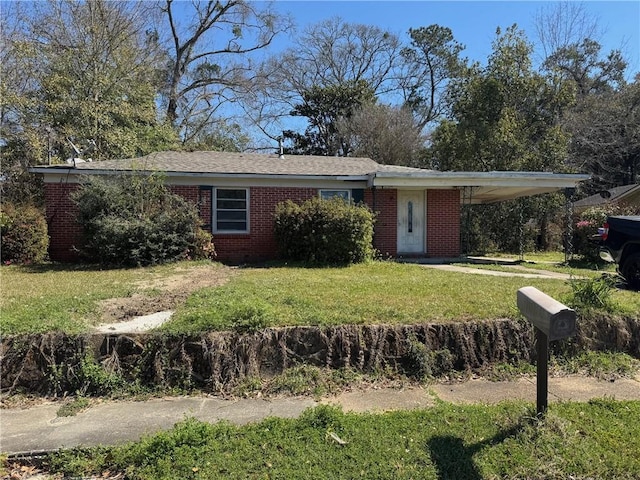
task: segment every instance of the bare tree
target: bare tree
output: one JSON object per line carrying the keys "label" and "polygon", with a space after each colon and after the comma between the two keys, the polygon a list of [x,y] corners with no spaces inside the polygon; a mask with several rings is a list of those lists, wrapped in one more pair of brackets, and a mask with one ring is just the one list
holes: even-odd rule
{"label": "bare tree", "polygon": [[295,45],[279,55],[273,57],[263,67],[261,78],[263,83],[260,89],[254,90],[251,102],[247,104],[247,113],[266,136],[273,140],[282,134],[282,119],[289,117],[296,106],[304,103],[303,96],[314,88],[332,88],[340,85],[365,83],[378,95],[390,94],[398,90],[397,79],[397,69],[401,44],[396,36],[376,26],[348,23],[336,17],[311,26],[295,41]]}
{"label": "bare tree", "polygon": [[414,117],[410,109],[379,104],[369,103],[361,107],[349,117],[342,117],[337,122],[337,129],[339,133],[351,147],[351,156],[368,156],[379,163],[386,164],[416,166],[421,166],[420,156],[425,147],[426,137],[420,133],[422,129]]}
{"label": "bare tree", "polygon": [[640,180],[640,75],[634,81],[615,91],[609,91],[585,97],[563,119],[563,126],[572,134],[570,160],[578,168],[591,174],[587,187],[590,192],[595,192],[612,187],[636,183]]}
{"label": "bare tree", "polygon": [[560,49],[579,43],[586,39],[599,41],[603,33],[599,26],[599,21],[597,17],[587,11],[583,3],[564,0],[559,2],[547,4],[536,12],[535,27],[539,43],[542,48],[543,60],[547,58]]}
{"label": "bare tree", "polygon": [[[242,0],[225,0],[192,1],[187,7],[187,3],[167,0],[163,8],[170,28],[171,60],[166,91],[166,116],[186,144],[214,123],[224,105],[238,101],[239,97],[250,93],[258,79],[259,68],[251,54],[270,45],[277,34],[289,28],[290,20],[277,16],[268,5],[263,9],[257,4]],[[192,20],[186,25],[180,25],[178,11],[182,7],[182,17],[190,16]]]}

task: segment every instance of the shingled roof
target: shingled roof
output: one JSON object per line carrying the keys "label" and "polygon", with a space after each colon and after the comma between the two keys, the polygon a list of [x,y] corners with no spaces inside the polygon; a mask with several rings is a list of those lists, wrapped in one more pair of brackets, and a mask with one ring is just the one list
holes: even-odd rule
{"label": "shingled roof", "polygon": [[78,162],[74,165],[63,165],[31,167],[30,172],[45,175],[45,181],[77,181],[81,174],[109,175],[115,172],[132,171],[162,171],[170,178],[185,177],[212,179],[230,177],[250,183],[254,180],[284,181],[288,182],[300,180],[324,182],[328,180],[339,181],[360,182],[360,187],[400,188],[418,190],[432,188],[470,188],[470,203],[487,203],[554,191],[573,186],[578,182],[587,179],[589,175],[567,174],[555,174],[548,172],[445,172],[393,165],[381,165],[368,158],[286,155],[282,158],[275,154],[200,151],[196,152],[169,152],[156,152],[140,158],[91,162]]}
{"label": "shingled roof", "polygon": [[111,160],[96,162],[78,163],[75,168],[82,171],[91,170],[156,170],[170,173],[175,172],[209,174],[243,174],[266,175],[335,176],[362,176],[376,171],[380,165],[368,158],[286,155],[283,159],[274,154],[243,153],[207,151],[187,152],[168,151],[155,153],[142,157],[123,160]]}
{"label": "shingled roof", "polygon": [[591,207],[599,206],[622,201],[635,196],[640,192],[640,184],[629,184],[631,185],[620,186],[612,188],[606,191],[607,193],[603,195],[599,193],[577,201],[573,203],[574,208],[579,209],[585,209]]}

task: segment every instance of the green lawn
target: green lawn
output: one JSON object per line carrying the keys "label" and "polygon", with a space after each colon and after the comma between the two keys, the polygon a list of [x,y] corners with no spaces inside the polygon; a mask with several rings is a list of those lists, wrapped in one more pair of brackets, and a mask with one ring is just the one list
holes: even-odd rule
{"label": "green lawn", "polygon": [[[386,262],[376,262],[341,268],[310,269],[287,267],[263,269],[247,269],[222,288],[204,289],[192,296],[163,329],[176,332],[230,329],[236,327],[258,328],[270,325],[406,324],[433,322],[465,321],[471,319],[515,318],[519,314],[515,302],[517,289],[531,284],[562,302],[572,290],[565,281],[496,277],[436,270],[417,265]],[[626,311],[635,312],[640,310],[640,297],[632,292],[619,291],[614,295]]]}
{"label": "green lawn", "polygon": [[212,425],[189,419],[179,423],[173,429],[121,447],[66,451],[54,454],[49,460],[50,469],[70,476],[99,475],[105,471],[126,473],[129,479],[216,479],[220,478],[343,479],[464,479],[469,480],[510,478],[553,479],[582,478],[633,479],[640,473],[640,401],[595,400],[588,403],[552,404],[545,419],[537,420],[531,404],[509,402],[494,406],[459,406],[443,403],[426,410],[402,411],[379,414],[346,414],[333,407],[324,406],[304,412],[300,418],[292,420],[272,418],[259,423],[238,427],[224,423]]}
{"label": "green lawn", "polygon": [[96,323],[96,313],[99,301],[110,298],[130,296],[135,293],[153,293],[153,289],[143,286],[154,280],[172,273],[179,269],[200,264],[196,262],[182,262],[175,264],[157,267],[121,269],[105,269],[95,266],[64,264],[46,264],[34,266],[4,266],[0,268],[0,278],[2,293],[0,300],[0,331],[4,333],[38,333],[50,331],[58,331],[70,333],[81,333]]}
{"label": "green lawn", "polygon": [[[523,286],[532,285],[563,302],[571,290],[566,281],[495,277],[435,270],[417,265],[388,262],[375,262],[342,268],[304,268],[287,266],[241,269],[225,286],[198,290],[177,311],[173,319],[163,328],[168,331],[188,332],[234,328],[251,330],[273,325],[402,324],[516,317],[518,313],[515,302],[516,291]],[[178,264],[148,268],[102,270],[97,268],[49,265],[34,267],[7,266],[0,270],[2,285],[0,331],[6,334],[57,331],[72,333],[84,332],[97,322],[97,312],[100,300],[137,294],[158,295],[159,291],[149,286],[155,280],[179,273],[193,267],[219,269],[219,265],[194,262],[182,262]],[[623,312],[637,313],[640,309],[640,295],[627,291],[615,291],[614,298]]]}

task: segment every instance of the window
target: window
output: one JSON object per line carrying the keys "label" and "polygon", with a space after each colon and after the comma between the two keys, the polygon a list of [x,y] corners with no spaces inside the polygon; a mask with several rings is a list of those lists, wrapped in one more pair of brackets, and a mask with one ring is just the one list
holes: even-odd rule
{"label": "window", "polygon": [[248,189],[227,189],[215,188],[214,211],[214,224],[216,232],[248,232]]}
{"label": "window", "polygon": [[325,200],[328,200],[336,197],[344,199],[346,201],[350,201],[350,190],[320,190],[320,197]]}

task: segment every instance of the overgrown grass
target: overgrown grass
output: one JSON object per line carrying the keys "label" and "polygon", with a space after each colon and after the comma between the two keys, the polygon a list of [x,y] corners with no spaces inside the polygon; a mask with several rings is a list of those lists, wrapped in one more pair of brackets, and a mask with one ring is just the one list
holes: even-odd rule
{"label": "overgrown grass", "polygon": [[493,406],[459,406],[441,403],[427,410],[401,411],[382,414],[349,414],[328,405],[305,411],[299,419],[271,418],[259,423],[238,427],[225,423],[210,425],[190,418],[179,423],[171,430],[147,437],[139,442],[111,448],[95,448],[87,450],[68,450],[52,454],[48,461],[51,470],[71,476],[99,475],[106,471],[125,473],[129,479],[258,478],[308,479],[313,478],[446,479],[533,478],[557,479],[582,478],[633,479],[640,470],[640,421],[640,401],[619,402],[607,399],[581,403],[552,404],[545,419],[537,419],[532,405],[520,402],[511,402]]}
{"label": "overgrown grass", "polygon": [[[342,268],[306,268],[285,266],[257,269],[244,269],[223,287],[207,288],[195,293],[177,312],[164,330],[180,333],[230,329],[253,332],[269,326],[292,325],[405,324],[517,317],[516,290],[530,284],[563,302],[572,290],[563,280],[540,280],[494,277],[441,271],[416,265],[387,262],[373,262]],[[97,322],[97,311],[100,300],[129,296],[135,293],[158,294],[152,283],[185,268],[204,265],[197,262],[182,262],[177,264],[146,268],[104,270],[94,267],[48,265],[37,267],[4,266],[0,271],[2,286],[0,330],[3,334],[48,332],[83,333]],[[640,309],[640,294],[628,291],[615,291],[612,296],[618,312],[636,314]]]}
{"label": "overgrown grass", "polygon": [[178,269],[207,264],[205,262],[181,262],[174,264],[145,268],[117,269],[103,269],[97,266],[61,264],[46,264],[34,266],[3,266],[0,270],[2,293],[0,300],[0,330],[3,334],[24,333],[39,333],[53,331],[69,333],[80,333],[86,331],[96,321],[95,316],[99,301],[110,298],[130,296],[134,293],[153,293],[153,289],[144,285],[148,283],[173,273]]}
{"label": "overgrown grass", "polygon": [[[173,332],[191,332],[232,329],[239,322],[249,306],[260,306],[252,311],[252,325],[268,326],[367,324],[410,324],[422,322],[464,321],[472,319],[514,318],[520,316],[515,303],[517,289],[531,284],[554,298],[562,299],[570,295],[571,289],[565,281],[557,280],[496,277],[442,271],[409,264],[400,264],[389,262],[375,262],[342,268],[325,268],[319,269],[288,267],[244,270],[223,287],[202,290],[193,295],[162,329]],[[640,311],[640,296],[634,296],[632,292],[616,292],[614,298],[620,300],[628,312]]]}

